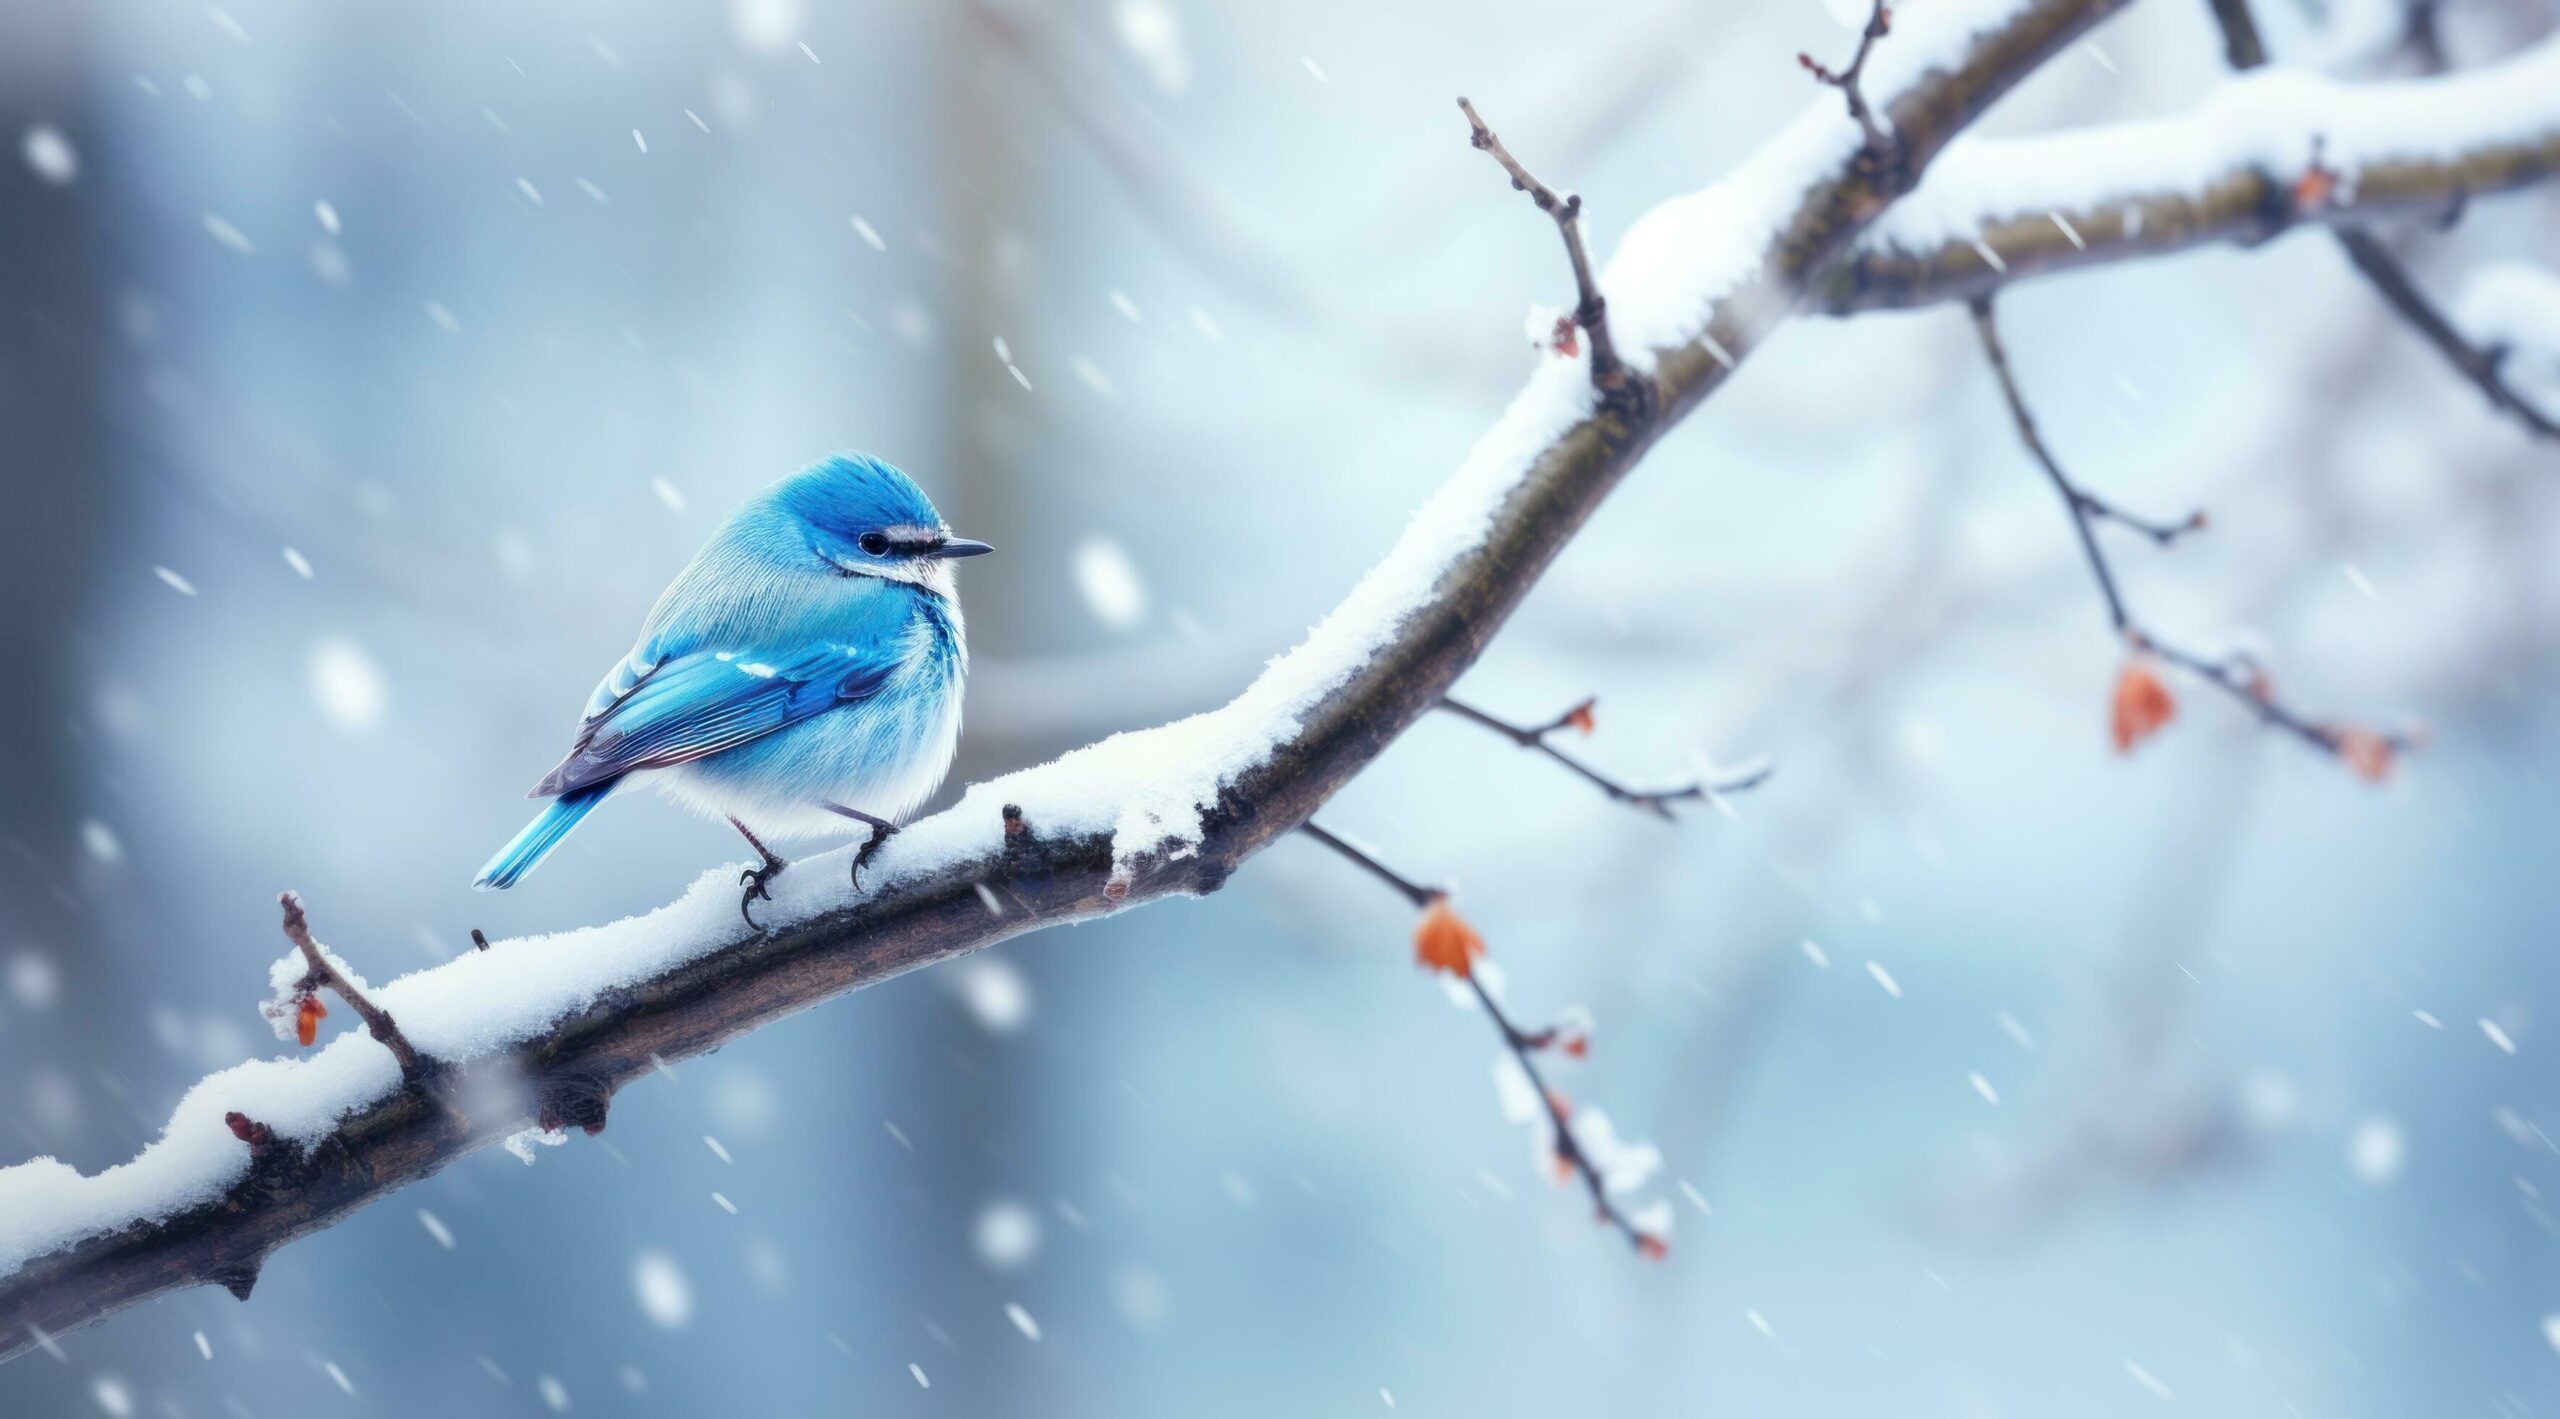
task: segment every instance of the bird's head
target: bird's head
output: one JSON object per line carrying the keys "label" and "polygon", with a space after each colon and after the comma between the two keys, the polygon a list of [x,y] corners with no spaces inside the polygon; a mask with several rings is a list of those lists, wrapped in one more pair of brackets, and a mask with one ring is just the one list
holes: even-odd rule
{"label": "bird's head", "polygon": [[994,550],[985,543],[952,536],[932,502],[908,475],[887,462],[863,454],[843,453],[824,458],[786,479],[778,490],[777,504],[806,536],[816,559],[839,576],[868,576],[911,583],[947,597],[954,592],[950,561]]}

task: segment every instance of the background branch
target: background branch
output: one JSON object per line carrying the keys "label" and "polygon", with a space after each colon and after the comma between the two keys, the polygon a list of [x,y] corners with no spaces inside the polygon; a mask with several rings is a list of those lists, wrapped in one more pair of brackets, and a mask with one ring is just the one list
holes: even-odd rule
{"label": "background branch", "polygon": [[[2206,657],[2162,641],[2135,617],[2128,606],[2095,528],[2102,515],[2122,520],[2166,543],[2170,538],[2152,530],[2157,525],[2123,517],[2071,479],[2045,443],[2015,378],[1988,298],[1974,300],[1971,313],[1982,348],[2022,442],[2065,505],[2090,570],[2102,594],[2112,626],[2137,654],[2148,654],[2186,670],[2236,699],[2263,723],[2286,732],[2325,753],[2342,758],[2367,779],[2384,778],[2394,757],[2414,746],[2414,737],[2314,721],[2285,706],[2276,696],[2264,669],[2245,653]],[[2120,722],[2117,734],[2120,749],[2128,747],[2168,714],[2166,708],[2136,712],[2137,716],[2158,718],[2129,735]],[[2185,526],[2202,527],[2200,513]],[[2140,681],[2132,681],[2135,691],[2148,694]],[[2145,673],[2129,667],[2128,677]]]}
{"label": "background branch", "polygon": [[[2338,85],[2293,74],[2240,78],[2184,116],[1958,144],[1844,261],[1821,273],[1812,300],[1831,315],[1974,299],[2031,277],[2226,243],[2258,244],[2302,225],[2354,226],[2393,219],[2439,219],[2471,200],[2547,181],[2560,169],[2560,78],[2560,40],[2550,40],[2499,66],[2426,81]],[[2358,134],[2350,204],[2299,205],[2294,196],[2316,164],[2313,141],[2324,132]],[[2290,96],[2318,83],[2319,102],[2277,106],[2252,96],[2279,79]],[[2242,151],[2229,135],[2250,132],[2252,149],[2299,155],[2279,163]],[[2423,141],[2392,137],[2394,127],[2432,130]],[[2194,162],[2190,155],[2227,153],[2232,160],[2217,165]],[[2526,127],[2513,126],[2519,110],[2538,114]]]}

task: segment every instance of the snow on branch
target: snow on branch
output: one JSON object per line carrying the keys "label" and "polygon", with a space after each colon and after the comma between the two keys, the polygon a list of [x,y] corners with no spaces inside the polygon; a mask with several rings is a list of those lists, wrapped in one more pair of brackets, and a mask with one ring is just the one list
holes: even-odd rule
{"label": "snow on branch", "polygon": [[2184,115],[2019,138],[1967,139],[1953,144],[1912,193],[1869,231],[1851,256],[1818,278],[1813,304],[1832,315],[1973,299],[2025,278],[2229,242],[2255,244],[2307,223],[2350,229],[2376,220],[2445,219],[2473,200],[2560,176],[2560,37],[2498,65],[2433,79],[2348,84],[2294,71],[2259,71],[2232,79]]}
{"label": "snow on branch", "polygon": [[[2341,225],[2332,231],[2350,262],[2391,309],[2485,397],[2492,407],[2511,416],[2539,438],[2560,438],[2560,425],[2517,391],[2503,374],[2501,355],[2468,339],[2429,297],[2389,245],[2376,232]],[[2267,63],[2267,52],[2247,0],[2212,0],[2211,11],[2225,41],[2226,55],[2234,69],[2249,70]],[[2404,37],[2430,70],[2441,68],[2441,49],[2426,42],[2427,27],[2415,26]],[[2336,176],[2322,167],[2305,181],[2333,185]]]}
{"label": "snow on branch", "polygon": [[253,1061],[205,1078],[180,1101],[162,1138],[130,1162],[87,1177],[51,1158],[0,1171],[0,1358],[167,1290],[214,1282],[244,1291],[268,1253],[474,1151],[548,1119],[600,1128],[621,1085],[833,996],[1048,925],[1100,916],[1160,897],[1214,892],[1238,865],[1298,825],[1444,695],[1611,489],[1661,434],[1705,399],[1962,127],[2123,0],[1937,0],[1874,49],[1862,80],[1896,134],[1902,162],[1870,172],[1862,130],[1832,102],[1806,111],[1713,187],[1665,203],[1637,222],[1601,277],[1621,354],[1659,397],[1643,409],[1604,404],[1575,362],[1542,360],[1519,396],[1338,608],[1226,706],[1167,726],[1111,738],[986,784],[889,841],[859,895],[838,871],[781,878],[761,934],[735,920],[734,866],[707,872],[681,899],[648,915],[553,936],[500,941],[367,992],[419,1054],[440,1064],[432,1080],[408,1080],[382,1044],[349,1031],[302,1059]]}

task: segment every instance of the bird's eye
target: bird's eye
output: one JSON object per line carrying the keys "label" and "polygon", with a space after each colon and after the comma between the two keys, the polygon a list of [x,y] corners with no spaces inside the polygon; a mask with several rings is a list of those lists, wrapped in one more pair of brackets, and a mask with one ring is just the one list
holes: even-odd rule
{"label": "bird's eye", "polygon": [[890,547],[889,539],[882,532],[872,531],[863,534],[857,539],[858,545],[863,552],[875,556],[885,555]]}

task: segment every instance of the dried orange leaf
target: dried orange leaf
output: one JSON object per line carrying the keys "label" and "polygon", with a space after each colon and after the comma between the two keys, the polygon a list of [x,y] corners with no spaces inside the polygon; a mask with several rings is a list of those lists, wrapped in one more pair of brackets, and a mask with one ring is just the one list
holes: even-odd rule
{"label": "dried orange leaf", "polygon": [[1462,978],[1471,977],[1473,959],[1486,950],[1481,936],[1451,908],[1445,897],[1437,897],[1424,911],[1415,930],[1414,939],[1417,962],[1423,967]]}
{"label": "dried orange leaf", "polygon": [[2335,731],[2335,744],[2339,756],[2355,774],[2369,783],[2380,784],[2390,777],[2396,762],[2396,748],[2387,737],[2366,728],[2350,726]]}
{"label": "dried orange leaf", "polygon": [[2118,752],[2129,752],[2171,720],[2176,710],[2175,700],[2147,657],[2136,656],[2126,662],[2118,676],[2111,698],[2111,737]]}

